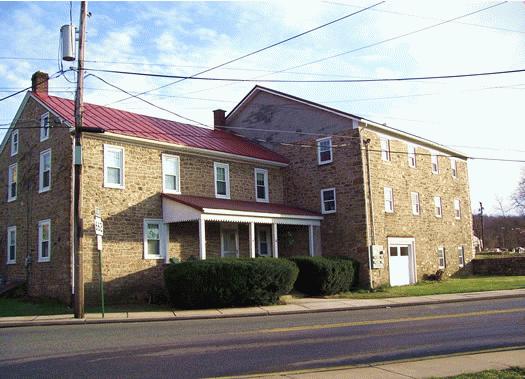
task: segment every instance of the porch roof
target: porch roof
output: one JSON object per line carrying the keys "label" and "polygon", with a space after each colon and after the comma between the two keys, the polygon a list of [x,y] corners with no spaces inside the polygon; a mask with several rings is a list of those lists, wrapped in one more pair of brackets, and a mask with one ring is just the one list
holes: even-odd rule
{"label": "porch roof", "polygon": [[323,218],[321,214],[303,209],[288,206],[280,204],[234,200],[182,195],[162,194],[163,214],[164,222],[168,223],[190,221],[195,221],[201,218],[211,221],[242,222],[271,223],[305,225],[319,225]]}

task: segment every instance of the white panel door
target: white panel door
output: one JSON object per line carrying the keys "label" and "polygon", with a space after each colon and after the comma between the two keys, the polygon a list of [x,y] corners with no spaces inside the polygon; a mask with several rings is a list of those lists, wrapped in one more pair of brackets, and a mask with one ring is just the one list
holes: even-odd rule
{"label": "white panel door", "polygon": [[221,257],[239,257],[239,238],[237,225],[221,225]]}
{"label": "white panel door", "polygon": [[397,286],[406,285],[410,284],[410,267],[411,245],[389,245],[389,262],[390,284],[392,286]]}

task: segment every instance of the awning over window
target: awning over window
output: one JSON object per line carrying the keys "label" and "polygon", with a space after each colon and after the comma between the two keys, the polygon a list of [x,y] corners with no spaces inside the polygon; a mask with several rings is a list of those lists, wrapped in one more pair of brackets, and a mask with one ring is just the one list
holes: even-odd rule
{"label": "awning over window", "polygon": [[163,218],[165,223],[172,223],[188,221],[196,221],[202,218],[207,221],[241,222],[246,223],[252,222],[272,224],[309,225],[319,226],[320,222],[323,218],[320,214],[302,209],[279,204],[233,200],[181,195],[162,194]]}

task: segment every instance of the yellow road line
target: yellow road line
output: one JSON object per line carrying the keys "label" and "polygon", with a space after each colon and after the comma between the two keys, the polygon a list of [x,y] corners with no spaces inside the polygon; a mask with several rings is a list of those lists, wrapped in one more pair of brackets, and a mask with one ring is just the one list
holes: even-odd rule
{"label": "yellow road line", "polygon": [[493,310],[462,313],[439,315],[434,315],[402,318],[398,319],[374,320],[338,323],[326,324],[308,325],[282,328],[262,329],[253,332],[257,333],[277,333],[299,331],[305,331],[326,329],[359,326],[386,324],[398,323],[414,321],[434,320],[438,319],[459,318],[478,316],[505,314],[525,312],[525,308],[518,308],[499,310]]}

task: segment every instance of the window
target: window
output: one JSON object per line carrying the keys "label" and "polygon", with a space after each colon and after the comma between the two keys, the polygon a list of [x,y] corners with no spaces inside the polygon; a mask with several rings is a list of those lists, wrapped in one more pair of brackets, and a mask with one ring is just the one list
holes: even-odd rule
{"label": "window", "polygon": [[230,188],[229,169],[229,165],[227,164],[215,162],[214,164],[215,182],[215,195],[217,198],[221,198],[230,199]]}
{"label": "window", "polygon": [[460,219],[461,217],[461,211],[460,200],[458,199],[454,199],[454,215],[456,219]]}
{"label": "window", "polygon": [[45,192],[50,190],[51,184],[51,150],[49,149],[40,153],[39,179],[39,193]]}
{"label": "window", "polygon": [[420,213],[420,206],[419,193],[417,192],[411,192],[411,198],[412,214],[415,215],[419,215]]}
{"label": "window", "polygon": [[458,263],[460,268],[463,268],[464,266],[465,261],[464,254],[464,246],[459,246],[458,249]]}
{"label": "window", "polygon": [[390,151],[390,141],[389,139],[385,137],[381,137],[380,139],[381,151],[381,156],[382,160],[386,161],[390,161],[391,160]]}
{"label": "window", "polygon": [[317,139],[318,163],[320,165],[329,163],[333,161],[332,142],[331,137],[327,138]]}
{"label": "window", "polygon": [[415,168],[416,166],[416,155],[415,146],[411,145],[408,145],[408,163],[409,167]]}
{"label": "window", "polygon": [[16,226],[11,226],[7,228],[7,264],[12,264],[16,263]]}
{"label": "window", "polygon": [[434,201],[435,215],[437,217],[442,217],[442,208],[441,199],[439,196],[435,196],[437,197],[434,197]]}
{"label": "window", "polygon": [[8,172],[8,202],[16,200],[17,196],[17,163],[10,165],[9,167]]}
{"label": "window", "polygon": [[444,269],[446,266],[445,247],[439,247],[438,250],[438,263],[439,269]]}
{"label": "window", "polygon": [[166,258],[167,252],[168,230],[167,226],[163,222],[163,220],[157,219],[145,219],[143,224],[144,234],[144,259],[161,259]]}
{"label": "window", "polygon": [[322,213],[324,214],[335,213],[336,211],[336,192],[335,188],[330,188],[326,189],[322,189],[321,192],[321,205]]}
{"label": "window", "polygon": [[11,135],[11,156],[15,156],[18,152],[19,142],[19,131],[18,129],[14,129]]}
{"label": "window", "polygon": [[457,178],[457,160],[453,158],[451,158],[450,161],[451,165],[451,169],[452,177]]}
{"label": "window", "polygon": [[50,121],[49,117],[49,113],[46,113],[41,116],[40,123],[40,140],[41,142],[47,140],[49,137]]}
{"label": "window", "polygon": [[163,182],[163,192],[168,193],[173,193],[180,194],[180,160],[178,156],[162,154],[162,160]]}
{"label": "window", "polygon": [[124,189],[124,148],[105,144],[104,147],[104,187],[115,188]]}
{"label": "window", "polygon": [[51,250],[50,238],[51,234],[51,221],[49,219],[38,222],[38,262],[50,262]]}
{"label": "window", "polygon": [[432,172],[433,174],[437,174],[439,173],[438,156],[435,152],[431,152],[431,166]]}
{"label": "window", "polygon": [[269,200],[268,172],[266,169],[255,168],[255,181],[256,201],[261,202],[268,202]]}
{"label": "window", "polygon": [[389,213],[393,213],[394,211],[393,195],[393,191],[392,188],[388,187],[384,187],[384,208],[385,212]]}

